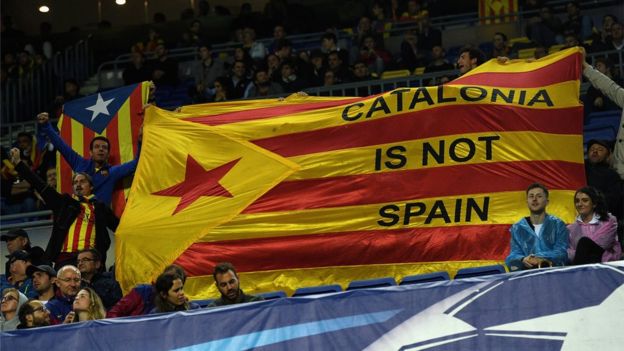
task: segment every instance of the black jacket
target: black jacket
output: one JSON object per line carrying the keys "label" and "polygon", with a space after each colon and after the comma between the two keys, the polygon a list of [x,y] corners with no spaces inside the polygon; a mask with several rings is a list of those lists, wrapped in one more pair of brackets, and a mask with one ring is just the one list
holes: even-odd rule
{"label": "black jacket", "polygon": [[[47,258],[51,261],[55,261],[60,253],[69,229],[76,219],[81,210],[80,201],[76,200],[70,195],[65,193],[61,194],[54,189],[50,187],[25,164],[21,162],[16,165],[15,169],[23,179],[27,180],[40,194],[47,206],[53,213],[53,224],[52,233],[45,252]],[[114,231],[119,223],[119,219],[115,216],[110,208],[101,202],[95,201],[94,205],[95,219],[95,248],[101,253],[103,262],[106,262],[106,255],[111,243],[107,228],[109,228]]]}
{"label": "black jacket", "polygon": [[110,273],[106,272],[102,273],[96,273],[93,277],[90,282],[83,280],[82,287],[92,287],[101,299],[104,306],[107,311],[119,301],[122,297],[122,291],[118,282],[114,279]]}

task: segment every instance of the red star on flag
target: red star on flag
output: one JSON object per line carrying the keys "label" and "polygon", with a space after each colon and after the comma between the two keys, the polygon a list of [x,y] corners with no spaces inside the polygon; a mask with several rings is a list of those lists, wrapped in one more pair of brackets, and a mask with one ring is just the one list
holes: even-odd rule
{"label": "red star on flag", "polygon": [[181,197],[179,202],[172,215],[173,215],[185,209],[202,196],[234,197],[233,195],[218,182],[241,160],[239,158],[210,170],[206,170],[189,154],[187,157],[185,178],[184,181],[166,189],[152,193],[155,195]]}

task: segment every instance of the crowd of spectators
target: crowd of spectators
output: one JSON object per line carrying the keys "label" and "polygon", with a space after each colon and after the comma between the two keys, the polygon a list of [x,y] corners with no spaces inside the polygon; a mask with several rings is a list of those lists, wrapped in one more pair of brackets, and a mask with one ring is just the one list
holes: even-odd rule
{"label": "crowd of spectators", "polygon": [[[351,36],[340,35],[336,27],[328,27],[319,39],[318,44],[302,47],[288,39],[288,27],[279,23],[272,28],[273,36],[267,45],[257,40],[256,32],[265,30],[246,23],[234,30],[233,42],[238,44],[232,52],[213,50],[211,44],[202,38],[201,22],[193,20],[178,43],[165,43],[152,28],[149,39],[132,47],[132,61],[124,71],[124,83],[129,84],[150,78],[162,86],[181,84],[189,85],[190,102],[195,103],[259,97],[293,92],[307,88],[378,79],[387,71],[408,70],[410,74],[414,72],[425,73],[453,70],[459,49],[454,47],[451,55],[443,44],[441,31],[431,25],[430,16],[438,10],[437,1],[407,1],[373,1],[366,14],[360,17],[352,28],[347,29]],[[566,14],[556,16],[551,6],[544,1],[531,0],[523,4],[527,11],[524,30],[529,41],[511,42],[506,33],[496,32],[490,40],[473,46],[484,50],[487,59],[502,56],[513,58],[523,49],[534,49],[534,58],[541,58],[551,50],[582,45],[589,53],[623,49],[624,41],[618,18],[611,14],[604,15],[601,27],[595,26],[591,18],[583,14],[577,2],[571,1],[565,4]],[[167,48],[182,47],[197,47],[197,58],[192,69],[178,75],[176,61],[166,56]],[[401,43],[388,48],[388,28],[407,28],[400,34]],[[618,59],[616,54],[606,58],[606,64],[616,82],[620,79],[618,70],[612,68]],[[451,73],[429,82],[433,84],[444,83],[456,76]],[[145,54],[154,58],[146,63]],[[162,72],[170,78],[163,80]]]}
{"label": "crowd of spectators", "polygon": [[106,272],[99,252],[94,249],[83,250],[79,252],[78,266],[70,265],[55,265],[55,269],[49,263],[36,265],[34,256],[24,249],[13,251],[9,256],[11,268],[8,278],[2,276],[0,283],[0,290],[2,298],[0,318],[0,331],[35,328],[50,325],[65,324],[110,318],[190,310],[205,307],[209,308],[264,300],[261,296],[245,294],[241,287],[239,277],[234,266],[226,261],[215,265],[213,276],[216,288],[221,296],[217,299],[200,303],[190,301],[183,290],[186,280],[186,272],[178,265],[168,265],[152,284],[140,284],[123,297],[119,284],[115,279],[113,272]]}
{"label": "crowd of spectators", "polygon": [[[55,211],[53,235],[46,250],[31,246],[27,232],[16,230],[2,236],[10,255],[2,285],[1,330],[7,330],[114,317],[195,309],[200,307],[186,299],[183,289],[187,277],[180,267],[170,266],[150,285],[138,285],[124,298],[112,272],[106,272],[105,255],[110,242],[102,243],[106,226],[114,230],[117,223],[108,206],[112,190],[99,175],[104,169],[112,182],[119,179],[111,175],[123,168],[125,175],[133,172],[137,160],[116,167],[107,164],[110,144],[106,138],[96,137],[91,143],[92,157],[76,159],[60,139],[49,123],[48,113],[37,116],[40,126],[38,136],[22,132],[10,153],[2,149],[2,215],[48,208]],[[230,56],[217,55],[201,36],[201,22],[193,20],[181,39],[179,45],[197,47],[198,60],[192,69],[192,83],[187,92],[194,102],[223,101],[298,92],[309,87],[366,81],[380,77],[389,70],[424,68],[424,72],[443,72],[458,68],[458,74],[463,74],[489,59],[501,56],[514,57],[520,48],[510,44],[506,33],[496,32],[486,54],[474,46],[460,50],[455,61],[447,58],[440,31],[429,24],[430,10],[423,1],[373,1],[369,14],[359,18],[349,40],[342,41],[334,28],[330,28],[319,37],[318,47],[298,51],[287,38],[287,27],[277,24],[273,29],[273,41],[267,46],[256,40],[256,29],[244,25],[235,31],[239,45]],[[620,243],[616,238],[617,216],[622,222],[624,197],[621,176],[610,166],[613,146],[609,141],[593,140],[588,143],[585,169],[589,188],[579,189],[574,199],[579,216],[569,228],[574,245],[557,257],[538,257],[528,252],[512,252],[509,265],[518,269],[533,268],[547,261],[552,264],[583,263],[621,258]],[[527,20],[526,34],[532,41],[536,59],[546,54],[549,47],[560,44],[562,48],[583,45],[590,52],[623,50],[622,26],[617,17],[605,14],[601,29],[596,29],[574,1],[566,4],[567,18],[563,22],[552,16],[552,9],[539,1],[526,1],[538,12]],[[159,87],[177,86],[181,79],[176,60],[169,56],[167,45],[153,29],[147,41],[133,46],[130,63],[123,73],[124,83],[129,84],[151,79]],[[237,272],[232,265],[225,263],[217,266],[213,276],[221,297],[210,306],[256,301],[257,297],[245,294],[240,288]],[[549,191],[539,184],[527,189],[527,203],[532,215],[519,224],[525,233],[537,232],[550,219],[545,212]],[[55,161],[57,149],[67,159],[75,159],[71,166],[77,172],[73,180],[73,194],[60,194],[56,189]],[[409,21],[417,24],[404,31],[399,52],[390,52],[384,46],[384,33],[390,21]],[[3,55],[3,74],[20,76],[32,72],[34,52],[26,51],[24,59]],[[599,86],[588,90],[585,106],[593,111],[613,109],[622,106]],[[83,240],[73,248],[67,247],[67,234],[78,221],[87,221],[93,215],[96,228],[92,238]],[[591,223],[609,227],[609,248],[597,248],[585,239]],[[50,112],[57,116],[63,103],[81,97],[78,83],[69,79],[65,84],[65,93],[54,100]],[[595,70],[614,81],[621,80],[608,57],[595,61]],[[450,75],[431,82],[441,84],[451,79]],[[559,228],[564,225],[552,218]],[[65,209],[76,210],[66,214]]]}
{"label": "crowd of spectators", "polygon": [[[357,20],[349,38],[338,35],[336,28],[329,28],[319,37],[316,45],[298,49],[288,38],[288,28],[281,23],[272,27],[273,38],[265,45],[256,39],[256,29],[247,24],[261,22],[249,20],[252,16],[248,10],[240,15],[249,21],[237,21],[242,25],[232,32],[239,45],[231,52],[215,52],[203,38],[200,19],[207,14],[205,4],[196,18],[190,17],[188,28],[175,46],[197,47],[197,58],[186,76],[180,76],[179,62],[169,55],[168,47],[155,27],[150,29],[145,41],[134,44],[131,51],[131,61],[123,71],[124,84],[130,84],[150,80],[162,88],[184,85],[190,102],[196,103],[289,94],[311,87],[328,86],[344,83],[360,83],[380,78],[389,70],[420,70],[425,73],[451,72],[429,81],[429,85],[442,84],[452,79],[464,69],[464,62],[457,51],[450,57],[442,41],[441,31],[430,24],[430,15],[440,11],[436,1],[373,1],[366,14]],[[545,1],[528,0],[524,3],[526,32],[531,42],[520,45],[510,43],[508,36],[502,32],[495,33],[490,41],[481,44],[486,59],[500,56],[515,57],[522,48],[534,48],[534,58],[544,57],[552,45],[563,48],[579,45],[585,46],[588,52],[620,50],[624,47],[621,22],[613,13],[604,15],[601,26],[594,26],[590,18],[582,13],[577,2],[571,1],[565,4],[566,12],[560,20]],[[22,159],[42,178],[53,184],[55,178],[56,146],[50,140],[51,128],[40,128],[37,136],[24,132],[19,134],[14,145],[20,149]],[[2,215],[13,214],[46,208],[42,199],[38,197],[31,184],[17,176],[7,159],[7,150],[2,149]],[[17,57],[11,52],[4,53],[2,67],[7,76],[27,75],[36,66],[32,48],[40,46],[43,59],[50,54],[51,45],[49,41],[42,40],[36,44],[29,44]],[[52,119],[59,118],[64,103],[82,97],[78,82],[72,79],[64,81],[64,92],[50,103],[48,113]],[[591,86],[584,98],[586,114],[617,109],[618,105],[597,89]],[[613,64],[618,55],[596,59],[595,68],[617,83],[622,84],[621,70]],[[409,24],[396,51],[392,52],[386,49],[388,25],[395,25]],[[7,19],[3,23],[3,36],[20,36]],[[41,27],[42,38],[47,38],[51,29],[45,22]],[[356,94],[367,95],[366,89],[357,89]]]}
{"label": "crowd of spectators", "polygon": [[[302,47],[288,39],[288,34],[300,34],[302,28],[288,18],[289,11],[296,12],[293,6],[277,1],[267,3],[264,13],[254,12],[248,3],[243,4],[237,17],[233,22],[232,41],[238,45],[233,52],[213,51],[201,23],[208,16],[231,15],[227,9],[200,0],[197,13],[190,9],[183,11],[179,17],[189,22],[188,26],[177,40],[164,39],[160,32],[166,29],[167,17],[160,13],[155,14],[153,21],[156,26],[149,28],[146,38],[131,47],[131,61],[123,71],[123,83],[128,84],[151,79],[159,86],[177,86],[181,84],[188,88],[189,102],[210,102],[287,93],[311,87],[325,86],[380,78],[387,71],[408,69],[410,73],[420,67],[419,73],[452,69],[458,54],[457,47],[443,46],[441,30],[431,25],[431,17],[445,15],[453,10],[444,8],[440,1],[428,0],[373,0],[360,12],[364,12],[347,31],[353,34],[349,37],[341,36],[335,26],[327,26],[317,45]],[[560,49],[582,44],[590,53],[610,50],[621,50],[624,44],[621,24],[616,16],[608,14],[603,17],[601,25],[595,24],[592,18],[583,13],[577,1],[565,2],[565,13],[555,14],[549,2],[542,0],[526,0],[520,4],[524,14],[524,33],[531,42],[510,43],[508,33],[498,32],[478,45],[489,58],[500,56],[516,57],[520,49],[535,48],[535,58],[543,57],[553,45]],[[2,79],[25,77],[51,58],[53,45],[50,41],[51,25],[42,22],[40,39],[15,50],[4,50],[2,61]],[[198,47],[195,68],[179,73],[179,62],[167,53],[171,48]],[[21,32],[12,28],[10,16],[3,19],[3,37],[19,37]],[[607,58],[606,64],[615,80],[621,79],[613,66],[618,59],[616,54]],[[389,28],[402,39],[399,45],[387,46]],[[274,33],[269,45],[257,40],[257,33],[264,35],[270,32]],[[455,77],[450,74],[430,82],[438,85]],[[269,80],[255,79],[258,70],[267,72]],[[395,29],[407,28],[402,32]],[[334,50],[339,56],[331,55]]]}

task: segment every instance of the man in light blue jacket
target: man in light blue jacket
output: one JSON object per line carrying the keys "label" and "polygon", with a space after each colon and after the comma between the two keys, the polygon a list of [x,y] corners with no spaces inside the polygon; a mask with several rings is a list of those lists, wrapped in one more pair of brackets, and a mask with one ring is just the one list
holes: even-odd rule
{"label": "man in light blue jacket", "polygon": [[535,183],[526,188],[527,204],[530,211],[530,216],[521,219],[510,227],[511,237],[511,251],[505,262],[511,271],[529,269],[553,265],[560,266],[566,264],[569,233],[564,222],[555,216],[546,213],[546,207],[548,203],[548,190],[543,184]]}

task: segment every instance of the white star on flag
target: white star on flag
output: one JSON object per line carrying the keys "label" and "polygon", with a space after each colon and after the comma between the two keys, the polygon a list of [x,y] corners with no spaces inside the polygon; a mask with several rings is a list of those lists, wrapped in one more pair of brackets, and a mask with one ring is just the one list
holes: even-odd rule
{"label": "white star on flag", "polygon": [[110,114],[107,107],[114,99],[113,97],[109,100],[104,101],[101,95],[101,94],[98,93],[97,100],[95,104],[89,107],[86,107],[86,110],[89,110],[93,112],[91,119],[92,123],[99,114],[110,115]]}

